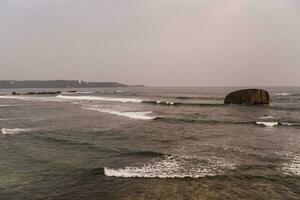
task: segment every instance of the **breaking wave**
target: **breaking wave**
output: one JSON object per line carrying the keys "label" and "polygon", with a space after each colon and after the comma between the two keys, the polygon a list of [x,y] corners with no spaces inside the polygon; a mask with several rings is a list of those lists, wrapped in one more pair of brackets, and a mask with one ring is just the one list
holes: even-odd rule
{"label": "breaking wave", "polygon": [[1,104],[0,107],[13,107],[15,105],[11,105]]}
{"label": "breaking wave", "polygon": [[221,103],[189,103],[179,102],[165,101],[161,101],[157,100],[159,101],[142,101],[142,103],[158,105],[175,106],[225,106],[225,104]]}
{"label": "breaking wave", "polygon": [[73,100],[89,100],[94,101],[92,100],[99,101],[113,101],[125,103],[129,102],[136,103],[140,103],[144,100],[132,98],[118,98],[108,97],[92,96],[70,96],[62,95],[58,95],[57,98]]}
{"label": "breaking wave", "polygon": [[[179,118],[157,117],[153,120],[160,121],[170,123],[178,123],[182,122],[189,123],[211,124],[220,124],[239,125],[262,125],[267,127],[282,126],[300,126],[300,123],[294,122],[277,122],[259,121],[235,121],[217,120],[205,120],[197,119]],[[269,115],[266,119],[268,119],[268,117],[272,118]]]}
{"label": "breaking wave", "polygon": [[259,125],[263,125],[267,127],[273,127],[279,125],[279,123],[277,122],[267,122],[257,121],[256,124]]}
{"label": "breaking wave", "polygon": [[6,95],[4,96],[0,96],[0,98],[5,99],[15,99],[19,100],[32,101],[38,101],[43,102],[47,101],[52,102],[50,101],[59,102],[61,101],[59,100],[54,97],[40,97],[24,96],[10,95]]}
{"label": "breaking wave", "polygon": [[90,107],[82,107],[83,109],[96,111],[100,112],[107,113],[124,117],[132,118],[133,119],[148,120],[152,120],[156,118],[157,117],[151,116],[148,115],[152,114],[152,111],[136,112],[123,112],[111,109],[96,107],[92,107],[92,106]]}
{"label": "breaking wave", "polygon": [[176,97],[176,99],[183,100],[222,100],[225,98],[221,97],[194,97],[182,96],[178,96],[180,97]]}
{"label": "breaking wave", "polygon": [[275,96],[288,96],[292,94],[284,92],[282,93],[276,93]]}
{"label": "breaking wave", "polygon": [[19,133],[28,132],[32,130],[33,129],[22,129],[18,128],[12,129],[3,128],[1,129],[2,133],[2,134],[7,135],[11,135]]}
{"label": "breaking wave", "polygon": [[255,122],[253,121],[234,121],[210,120],[192,119],[184,118],[160,117],[156,117],[155,120],[160,121],[174,123],[180,122],[195,123],[213,124],[255,124]]}
{"label": "breaking wave", "polygon": [[156,158],[141,166],[130,166],[123,168],[118,169],[108,168],[104,168],[104,174],[110,177],[133,178],[199,178],[208,176],[212,176],[223,175],[226,171],[235,169],[235,165],[233,161],[229,162],[224,159],[218,158],[214,158],[210,160],[203,160],[195,158],[184,158],[166,155],[162,158]]}

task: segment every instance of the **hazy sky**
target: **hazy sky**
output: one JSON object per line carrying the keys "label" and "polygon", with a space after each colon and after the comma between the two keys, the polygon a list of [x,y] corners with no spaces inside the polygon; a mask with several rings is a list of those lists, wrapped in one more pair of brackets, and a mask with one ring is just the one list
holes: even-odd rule
{"label": "hazy sky", "polygon": [[144,84],[156,86],[242,86],[249,85],[253,86],[262,85],[269,86],[300,85],[300,0],[294,0],[0,0],[0,79],[81,79],[89,81],[115,81],[132,84]]}

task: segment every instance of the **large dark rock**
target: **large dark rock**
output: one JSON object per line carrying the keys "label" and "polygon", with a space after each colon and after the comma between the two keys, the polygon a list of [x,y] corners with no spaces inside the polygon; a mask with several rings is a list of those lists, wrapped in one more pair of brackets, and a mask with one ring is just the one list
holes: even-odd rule
{"label": "large dark rock", "polygon": [[227,95],[224,101],[225,104],[249,104],[253,105],[262,104],[269,104],[270,102],[270,96],[268,92],[264,90],[258,89],[246,89],[244,90],[239,90],[231,93]]}

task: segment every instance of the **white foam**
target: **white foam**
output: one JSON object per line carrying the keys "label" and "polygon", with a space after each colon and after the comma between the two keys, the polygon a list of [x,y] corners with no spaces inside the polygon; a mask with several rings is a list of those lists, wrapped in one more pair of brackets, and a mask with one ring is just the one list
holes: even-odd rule
{"label": "white foam", "polygon": [[281,121],[280,125],[287,126],[299,126],[300,124],[298,123],[282,122]]}
{"label": "white foam", "polygon": [[167,102],[159,101],[159,100],[155,102],[158,104],[163,104],[170,105],[174,105],[175,103],[174,102],[166,101]]}
{"label": "white foam", "polygon": [[2,134],[6,135],[10,135],[19,133],[31,131],[31,129],[22,129],[18,128],[12,129],[3,128],[2,129],[1,128]]}
{"label": "white foam", "polygon": [[166,104],[169,105],[174,105],[176,103],[172,102],[168,102],[167,100]]}
{"label": "white foam", "polygon": [[13,118],[8,119],[10,118],[3,118],[1,119],[0,120],[0,121],[4,121],[13,120]]}
{"label": "white foam", "polygon": [[289,154],[291,155],[289,156],[291,160],[288,162],[284,163],[282,169],[284,173],[284,174],[289,175],[295,175],[300,176],[300,155],[293,154]]}
{"label": "white foam", "polygon": [[87,100],[104,101],[115,101],[124,103],[129,102],[136,103],[140,103],[144,101],[140,99],[130,98],[116,98],[108,97],[92,96],[72,96],[58,95],[57,98],[65,99],[76,100]]}
{"label": "white foam", "polygon": [[111,109],[96,107],[83,107],[83,109],[92,110],[107,113],[116,115],[124,117],[132,118],[133,119],[148,120],[152,120],[156,118],[157,117],[149,116],[152,112],[151,111],[137,112],[122,112]]}
{"label": "white foam", "polygon": [[287,96],[291,94],[287,93],[283,92],[284,93],[280,93],[274,94],[277,96]]}
{"label": "white foam", "polygon": [[0,107],[12,107],[14,105],[9,105],[1,104]]}
{"label": "white foam", "polygon": [[263,125],[267,127],[273,127],[279,125],[279,123],[277,122],[258,122],[260,121],[256,122],[256,124],[261,125]]}
{"label": "white foam", "polygon": [[5,99],[15,99],[19,100],[32,101],[42,101],[40,102],[49,101],[60,102],[60,100],[59,100],[54,97],[39,97],[25,96],[11,95],[7,95],[5,96],[0,96],[0,98]]}
{"label": "white foam", "polygon": [[227,170],[234,169],[235,165],[231,162],[225,162],[219,159],[220,160],[209,161],[211,162],[199,163],[194,161],[190,159],[178,158],[171,156],[165,156],[165,158],[155,159],[148,163],[140,167],[128,167],[121,169],[104,168],[104,175],[112,177],[135,178],[187,178],[185,177],[197,178],[209,176],[214,176],[223,174]]}
{"label": "white foam", "polygon": [[13,96],[7,95],[3,95],[5,96],[0,96],[0,98],[5,99],[17,99],[24,100],[28,100],[31,98],[29,97],[21,96],[17,96],[11,95]]}

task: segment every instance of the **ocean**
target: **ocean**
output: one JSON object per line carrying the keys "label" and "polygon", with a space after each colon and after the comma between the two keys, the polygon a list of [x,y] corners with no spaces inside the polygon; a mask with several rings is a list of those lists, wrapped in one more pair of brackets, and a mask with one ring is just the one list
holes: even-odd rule
{"label": "ocean", "polygon": [[[126,88],[115,88],[71,89],[79,92],[51,95],[13,96],[9,95],[13,90],[0,90],[0,200],[34,200],[38,199],[53,200],[167,200],[182,199],[187,200],[202,199],[300,199],[300,88],[263,88],[270,92],[272,104],[259,106],[233,105],[224,105],[223,100],[226,94],[239,88],[196,88],[130,87]],[[58,89],[22,89],[15,92],[40,91],[54,91]]]}

